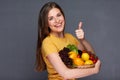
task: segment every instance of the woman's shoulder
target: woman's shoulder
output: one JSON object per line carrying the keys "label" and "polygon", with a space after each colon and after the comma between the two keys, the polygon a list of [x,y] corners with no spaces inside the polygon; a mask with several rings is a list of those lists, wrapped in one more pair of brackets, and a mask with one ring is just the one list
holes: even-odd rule
{"label": "woman's shoulder", "polygon": [[50,36],[47,36],[47,37],[43,39],[43,43],[45,43],[51,41],[51,40]]}

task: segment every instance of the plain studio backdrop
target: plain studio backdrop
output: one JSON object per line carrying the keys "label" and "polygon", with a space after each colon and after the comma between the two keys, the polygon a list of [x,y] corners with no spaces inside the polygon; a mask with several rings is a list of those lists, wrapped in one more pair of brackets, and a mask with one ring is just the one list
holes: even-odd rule
{"label": "plain studio backdrop", "polygon": [[[42,72],[36,72],[34,68],[36,52],[37,36],[37,29],[38,15],[41,8],[48,0],[4,0],[0,0],[0,80],[47,80],[47,73],[46,71]],[[79,21],[83,21],[83,26],[82,26],[85,32],[85,36],[93,46],[97,54],[102,62],[102,66],[99,74],[86,77],[87,78],[82,78],[79,80],[120,80],[120,75],[119,77],[120,71],[120,32],[119,34],[120,26],[120,0],[49,0],[50,1],[54,1],[58,3],[63,9],[66,17],[66,32],[70,32],[71,34],[75,35],[75,30],[78,26]]]}

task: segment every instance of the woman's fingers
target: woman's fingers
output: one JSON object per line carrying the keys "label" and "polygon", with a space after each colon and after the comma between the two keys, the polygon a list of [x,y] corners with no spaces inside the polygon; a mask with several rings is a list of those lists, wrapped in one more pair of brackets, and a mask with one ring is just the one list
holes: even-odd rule
{"label": "woman's fingers", "polygon": [[78,29],[81,29],[82,27],[82,22],[80,22],[78,26]]}
{"label": "woman's fingers", "polygon": [[82,25],[82,22],[80,22],[78,26],[78,29],[75,30],[76,35],[78,39],[83,39],[84,37],[84,32],[82,28],[81,29]]}

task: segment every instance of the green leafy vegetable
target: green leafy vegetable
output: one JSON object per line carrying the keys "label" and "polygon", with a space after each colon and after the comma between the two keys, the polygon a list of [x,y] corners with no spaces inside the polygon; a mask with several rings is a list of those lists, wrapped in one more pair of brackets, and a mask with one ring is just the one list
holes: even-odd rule
{"label": "green leafy vegetable", "polygon": [[67,48],[70,49],[70,50],[75,52],[78,53],[78,49],[75,45],[71,44],[67,45]]}

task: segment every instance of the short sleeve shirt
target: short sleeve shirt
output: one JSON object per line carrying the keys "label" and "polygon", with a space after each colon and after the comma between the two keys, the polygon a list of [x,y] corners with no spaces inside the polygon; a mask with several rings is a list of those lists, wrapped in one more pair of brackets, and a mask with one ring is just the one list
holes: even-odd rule
{"label": "short sleeve shirt", "polygon": [[[53,53],[57,53],[69,44],[73,44],[77,46],[79,43],[79,42],[75,37],[68,33],[67,32],[64,36],[64,38],[59,38],[51,34],[44,39],[42,45],[42,52],[43,58],[46,64],[48,73],[48,79],[51,80],[63,80],[63,79],[56,71],[47,59],[46,56]],[[75,79],[70,79],[73,80]]]}

